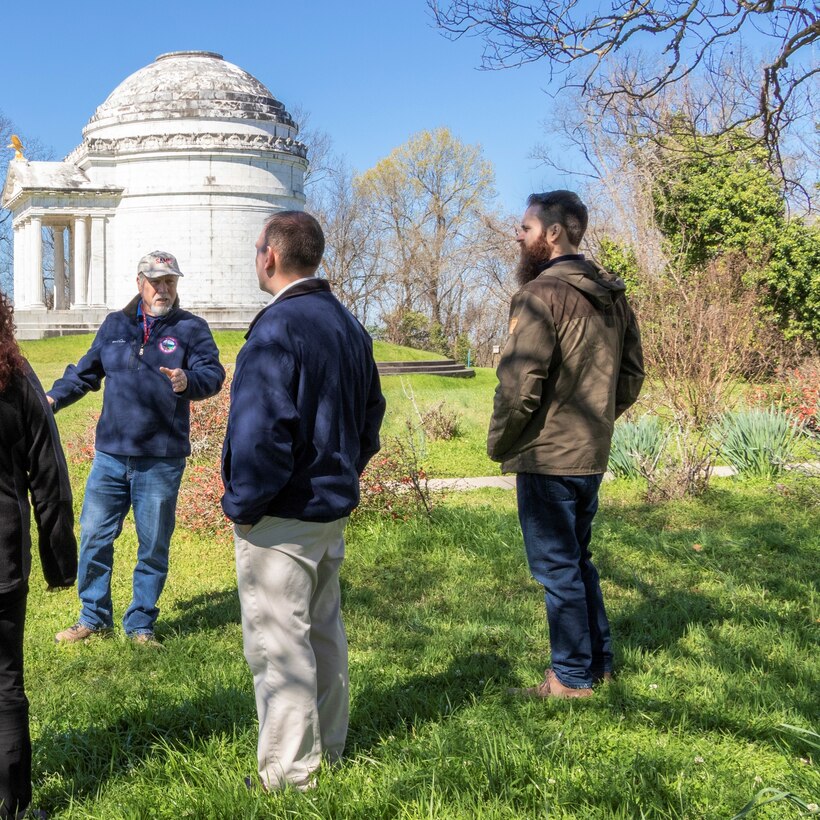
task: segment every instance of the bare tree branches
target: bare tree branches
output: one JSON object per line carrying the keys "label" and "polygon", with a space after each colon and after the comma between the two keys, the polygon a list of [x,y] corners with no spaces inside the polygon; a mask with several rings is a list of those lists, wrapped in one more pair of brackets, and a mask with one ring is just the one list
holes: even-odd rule
{"label": "bare tree branches", "polygon": [[[638,110],[670,86],[697,75],[726,79],[747,35],[767,48],[754,93],[746,94],[734,111],[733,120],[722,123],[724,132],[740,126],[755,128],[778,165],[781,135],[805,107],[812,107],[811,89],[819,69],[809,47],[820,39],[820,25],[816,4],[786,0],[612,0],[599,13],[586,10],[597,5],[573,0],[544,0],[539,3],[514,0],[428,0],[438,26],[455,39],[467,34],[484,38],[483,68],[496,69],[544,60],[551,76],[564,76],[564,87],[576,87],[603,110],[626,104]],[[612,70],[613,58],[617,56],[618,69]]]}

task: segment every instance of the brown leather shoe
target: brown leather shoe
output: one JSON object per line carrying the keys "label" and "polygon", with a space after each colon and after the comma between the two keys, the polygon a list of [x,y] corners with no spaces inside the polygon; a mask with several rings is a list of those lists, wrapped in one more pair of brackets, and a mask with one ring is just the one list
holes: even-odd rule
{"label": "brown leather shoe", "polygon": [[593,686],[597,686],[603,684],[607,684],[613,681],[613,674],[610,672],[605,672],[600,675],[595,676],[593,680]]}
{"label": "brown leather shoe", "polygon": [[552,669],[547,669],[544,681],[538,685],[533,687],[514,689],[508,689],[509,694],[546,699],[552,697],[565,699],[590,697],[594,694],[592,688],[576,688],[568,687],[560,682]]}
{"label": "brown leather shoe", "polygon": [[109,637],[113,635],[113,630],[110,628],[92,629],[78,622],[73,625],[59,632],[55,636],[55,642],[67,644],[80,642],[96,636],[103,637]]}

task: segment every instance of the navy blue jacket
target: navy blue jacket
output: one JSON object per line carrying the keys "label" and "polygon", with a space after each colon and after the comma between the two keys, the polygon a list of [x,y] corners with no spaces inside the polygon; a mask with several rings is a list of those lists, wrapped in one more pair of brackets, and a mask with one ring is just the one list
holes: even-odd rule
{"label": "navy blue jacket", "polygon": [[[90,349],[76,365],[69,365],[48,393],[55,401],[54,412],[82,398],[89,390],[98,390],[105,378],[103,407],[96,431],[96,450],[122,456],[181,457],[190,455],[190,401],[205,399],[220,392],[225,376],[216,345],[206,321],[175,306],[170,313],[154,322],[148,342],[143,345],[143,326],[136,313],[141,299],[138,295],[125,309],[108,315],[100,327]],[[174,394],[169,378],[160,372],[160,367],[184,369],[188,381],[187,390]]]}
{"label": "navy blue jacket", "polygon": [[221,502],[227,517],[239,524],[254,524],[264,515],[326,523],[348,515],[359,502],[359,477],[369,460],[379,449],[379,431],[385,408],[370,337],[358,321],[334,297],[326,280],[311,278],[292,286],[282,297],[260,312],[252,323],[238,357],[231,392],[229,419],[222,459],[222,473],[225,492]]}

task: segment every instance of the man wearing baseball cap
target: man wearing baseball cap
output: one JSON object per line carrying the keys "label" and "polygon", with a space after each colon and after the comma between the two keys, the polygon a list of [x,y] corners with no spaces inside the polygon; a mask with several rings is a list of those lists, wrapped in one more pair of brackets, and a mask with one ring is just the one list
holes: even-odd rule
{"label": "man wearing baseball cap", "polygon": [[154,643],[154,627],[159,611],[157,604],[167,576],[170,541],[174,529],[177,494],[189,451],[189,401],[205,399],[218,393],[226,376],[207,322],[180,308],[176,288],[182,274],[174,255],[155,250],[138,261],[137,295],[124,309],[106,316],[89,350],[76,365],[69,365],[46,395],[55,413],[105,383],[102,410],[96,429],[95,455],[86,488],[82,511],[78,587],[81,608],[78,622],[55,635],[57,643],[72,643],[113,633],[111,586],[114,544],[129,508],[133,508],[138,544],[137,562],[133,574],[133,598],[122,620],[126,635],[139,643]]}

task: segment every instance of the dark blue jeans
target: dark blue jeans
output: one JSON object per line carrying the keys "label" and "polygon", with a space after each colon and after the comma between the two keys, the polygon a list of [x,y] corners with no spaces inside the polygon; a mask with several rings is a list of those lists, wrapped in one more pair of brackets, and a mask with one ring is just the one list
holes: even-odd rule
{"label": "dark blue jeans", "polygon": [[551,650],[551,665],[561,683],[572,688],[587,688],[605,672],[612,672],[612,659],[609,625],[601,592],[598,572],[592,563],[589,549],[593,519],[598,507],[598,492],[603,475],[575,476],[555,476],[523,473],[516,476],[519,515],[529,566],[533,577],[544,586]]}
{"label": "dark blue jeans", "polygon": [[81,539],[78,573],[78,591],[82,607],[79,622],[92,629],[101,629],[113,626],[111,586],[115,539],[119,536],[127,511],[133,507],[138,543],[137,561],[133,575],[133,599],[123,619],[124,630],[129,635],[152,632],[159,613],[157,603],[164,586],[168,571],[170,542],[174,527],[178,492],[186,458],[167,458],[116,456],[97,451],[87,483],[81,517]]}

